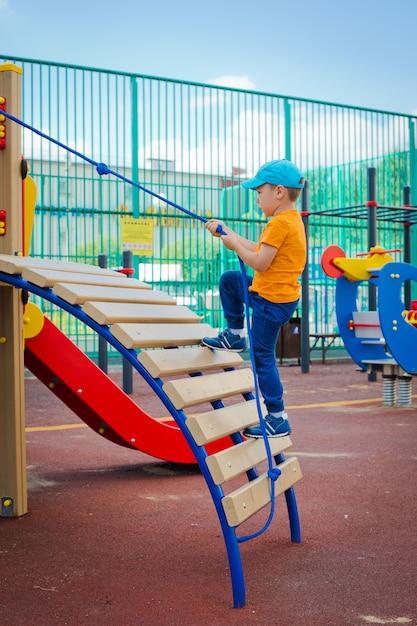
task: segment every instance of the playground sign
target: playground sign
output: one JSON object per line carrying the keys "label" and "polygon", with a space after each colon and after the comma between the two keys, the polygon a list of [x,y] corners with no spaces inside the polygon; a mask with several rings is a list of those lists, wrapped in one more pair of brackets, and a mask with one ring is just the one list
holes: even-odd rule
{"label": "playground sign", "polygon": [[148,256],[153,256],[153,222],[152,218],[141,218],[137,219],[123,217],[120,221],[122,248],[123,250],[130,250],[133,255]]}

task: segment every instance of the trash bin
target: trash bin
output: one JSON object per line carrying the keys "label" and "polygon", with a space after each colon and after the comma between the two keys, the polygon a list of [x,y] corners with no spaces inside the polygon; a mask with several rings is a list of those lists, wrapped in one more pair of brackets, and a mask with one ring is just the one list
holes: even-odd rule
{"label": "trash bin", "polygon": [[296,316],[292,318],[281,328],[276,346],[276,357],[280,359],[280,363],[282,363],[283,359],[297,359],[299,364],[301,357],[301,317]]}

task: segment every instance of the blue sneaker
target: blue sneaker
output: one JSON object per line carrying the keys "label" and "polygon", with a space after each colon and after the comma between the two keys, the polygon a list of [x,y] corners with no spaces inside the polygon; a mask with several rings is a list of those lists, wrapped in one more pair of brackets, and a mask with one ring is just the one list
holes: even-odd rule
{"label": "blue sneaker", "polygon": [[[282,417],[275,417],[269,414],[266,415],[264,419],[266,432],[269,438],[283,437],[291,434],[291,428],[285,412]],[[260,424],[253,427],[246,428],[243,432],[244,436],[255,438],[262,438],[263,434],[262,429]]]}
{"label": "blue sneaker", "polygon": [[220,333],[217,337],[213,338],[209,337],[204,337],[202,340],[202,344],[212,349],[219,350],[234,352],[241,352],[246,350],[246,339],[239,335],[233,334],[228,328]]}

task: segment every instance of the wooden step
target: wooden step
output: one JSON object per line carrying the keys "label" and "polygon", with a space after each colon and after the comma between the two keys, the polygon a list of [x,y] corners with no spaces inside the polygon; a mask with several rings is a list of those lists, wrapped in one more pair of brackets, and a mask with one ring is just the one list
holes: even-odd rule
{"label": "wooden step", "polygon": [[[267,459],[267,449],[263,438],[258,439],[252,438],[241,443],[218,452],[206,458],[206,463],[215,484],[219,485],[255,467]],[[270,438],[268,440],[272,456],[279,454],[290,447],[292,443],[289,436],[284,437]]]}
{"label": "wooden step", "polygon": [[202,446],[222,438],[241,431],[247,427],[258,423],[259,419],[256,401],[255,399],[240,403],[188,417],[186,424],[196,443],[200,446]]}
{"label": "wooden step", "polygon": [[96,273],[92,274],[88,273],[83,274],[79,272],[74,272],[43,269],[37,269],[25,268],[22,272],[22,277],[28,281],[42,288],[53,287],[55,283],[73,283],[88,284],[129,288],[131,289],[136,288],[144,289],[145,283],[132,278],[127,279],[125,275],[121,273],[114,272],[110,275],[107,273]]}
{"label": "wooden step", "polygon": [[55,294],[67,302],[72,305],[81,305],[88,301],[95,302],[117,302],[150,303],[176,305],[176,300],[167,293],[157,290],[152,290],[150,285],[144,284],[144,287],[139,289],[132,289],[121,287],[113,287],[93,285],[60,283],[55,283],[53,290]]}
{"label": "wooden step", "polygon": [[0,270],[11,275],[20,275],[25,268],[42,269],[46,269],[59,271],[107,275],[111,276],[116,273],[114,270],[104,269],[97,266],[71,262],[59,261],[21,256],[9,255],[0,255]]}
{"label": "wooden step", "polygon": [[118,302],[86,302],[83,307],[84,313],[101,325],[109,325],[117,323],[161,323],[198,323],[200,318],[196,313],[184,306],[175,306],[159,304],[141,304]]}
{"label": "wooden step", "polygon": [[202,376],[190,377],[184,379],[172,380],[164,383],[163,389],[171,401],[177,409],[182,409],[190,406],[221,399],[240,394],[251,392],[254,390],[254,381],[252,369],[247,368],[243,369],[230,371]]}
{"label": "wooden step", "polygon": [[[224,510],[229,526],[236,527],[267,505],[271,500],[271,480],[266,473],[251,481],[229,494],[222,498],[222,502]],[[275,497],[286,491],[298,481],[303,478],[297,457],[291,457],[278,466],[282,473],[275,482]]]}
{"label": "wooden step", "polygon": [[219,333],[208,324],[128,324],[124,323],[122,324],[114,324],[111,328],[111,333],[128,349],[160,348],[197,345],[201,343],[201,339],[206,336],[215,337]]}
{"label": "wooden step", "polygon": [[176,349],[144,351],[140,352],[138,356],[139,361],[155,379],[163,376],[174,375],[184,373],[202,372],[215,369],[235,368],[239,366],[244,362],[242,358],[239,354],[225,351],[217,351],[201,346],[203,347],[180,348]]}

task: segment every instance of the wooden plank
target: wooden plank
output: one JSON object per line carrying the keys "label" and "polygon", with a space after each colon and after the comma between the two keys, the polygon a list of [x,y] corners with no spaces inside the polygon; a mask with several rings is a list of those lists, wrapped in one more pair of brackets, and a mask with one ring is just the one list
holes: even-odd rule
{"label": "wooden plank", "polygon": [[111,275],[98,273],[90,274],[83,274],[79,272],[66,272],[64,271],[35,269],[25,268],[22,272],[22,277],[28,281],[42,288],[53,287],[55,283],[74,283],[107,286],[130,288],[138,288],[143,289],[144,283],[135,279],[127,278],[124,274],[115,272]]}
{"label": "wooden plank", "polygon": [[[271,500],[271,480],[266,473],[244,485],[222,499],[223,506],[228,524],[232,527],[236,527],[268,504]],[[297,458],[291,457],[278,466],[282,473],[279,478],[275,481],[275,497],[276,497],[287,490],[302,478],[301,469]]]}
{"label": "wooden plank", "polygon": [[113,270],[100,268],[101,267],[73,262],[69,262],[35,258],[11,255],[0,255],[0,270],[8,274],[15,275],[20,275],[25,268],[40,269],[45,269],[70,272],[76,271],[80,273],[111,275],[118,273]]}
{"label": "wooden plank", "polygon": [[[267,449],[263,438],[257,439],[249,439],[241,443],[223,450],[206,458],[206,463],[209,470],[215,483],[219,485],[239,475],[256,466],[267,459]],[[289,436],[286,437],[270,438],[268,440],[271,452],[273,456],[281,453],[290,447],[292,443]]]}
{"label": "wooden plank", "polygon": [[244,402],[188,417],[186,424],[193,437],[197,444],[201,446],[240,431],[259,422],[258,410],[255,399]]}
{"label": "wooden plank", "polygon": [[75,305],[81,305],[88,301],[95,302],[132,302],[145,304],[156,303],[161,304],[176,305],[176,300],[167,293],[157,290],[152,290],[150,285],[144,284],[144,289],[130,289],[122,287],[111,287],[80,284],[56,283],[53,288],[54,293],[70,304]]}
{"label": "wooden plank", "polygon": [[163,385],[163,389],[176,408],[181,409],[194,405],[221,399],[235,395],[254,391],[254,384],[253,373],[250,368],[230,371],[219,373],[168,381]]}
{"label": "wooden plank", "polygon": [[218,332],[207,324],[124,324],[114,324],[111,328],[111,332],[127,349],[141,348],[159,348],[185,346],[198,345],[204,336],[216,337]]}
{"label": "wooden plank", "polygon": [[233,368],[239,366],[243,363],[243,359],[239,354],[225,351],[217,351],[201,346],[202,347],[183,348],[164,350],[143,351],[137,356],[140,362],[154,378],[158,378],[162,376],[173,375],[183,373],[202,372],[215,369]]}
{"label": "wooden plank", "polygon": [[117,323],[198,323],[200,318],[196,313],[184,306],[175,306],[159,304],[141,304],[118,302],[86,302],[83,307],[84,313],[96,321],[99,325],[109,325]]}

